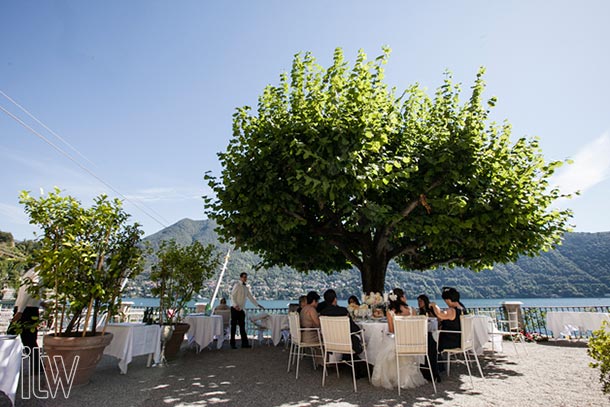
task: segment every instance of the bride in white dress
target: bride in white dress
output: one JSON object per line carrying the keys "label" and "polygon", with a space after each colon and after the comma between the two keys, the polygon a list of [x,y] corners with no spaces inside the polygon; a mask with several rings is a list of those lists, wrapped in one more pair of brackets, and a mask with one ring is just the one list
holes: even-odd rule
{"label": "bride in white dress", "polygon": [[[372,385],[379,387],[390,389],[398,388],[396,363],[395,344],[393,335],[384,335],[378,355],[375,364],[372,377]],[[420,361],[418,357],[400,357],[400,388],[413,388],[426,384],[427,382],[420,372],[419,365]],[[416,309],[408,307],[406,301],[406,297],[402,289],[396,287],[390,295],[390,302],[387,314],[388,324],[388,333],[394,333],[394,316],[399,315],[404,316],[417,315]]]}

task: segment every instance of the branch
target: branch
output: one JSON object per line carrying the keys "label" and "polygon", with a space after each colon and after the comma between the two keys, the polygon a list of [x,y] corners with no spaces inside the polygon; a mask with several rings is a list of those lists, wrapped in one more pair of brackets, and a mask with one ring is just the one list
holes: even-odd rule
{"label": "branch", "polygon": [[363,264],[361,259],[355,254],[343,243],[339,240],[333,239],[329,239],[329,243],[333,244],[343,255],[359,269],[361,269]]}
{"label": "branch", "polygon": [[424,190],[424,193],[420,194],[418,198],[412,201],[407,203],[407,205],[400,213],[400,218],[383,228],[375,239],[376,241],[377,249],[386,245],[390,235],[398,224],[409,216],[412,211],[420,204],[422,204],[430,214],[431,209],[426,200],[426,194],[433,190],[435,188],[441,185],[442,181],[439,179],[431,184],[428,188]]}

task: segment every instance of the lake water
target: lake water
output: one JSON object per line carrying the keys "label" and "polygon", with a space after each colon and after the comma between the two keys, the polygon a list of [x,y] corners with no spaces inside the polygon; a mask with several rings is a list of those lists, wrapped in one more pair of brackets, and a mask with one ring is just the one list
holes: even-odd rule
{"label": "lake water", "polygon": [[[485,307],[493,307],[498,306],[507,301],[518,301],[523,303],[523,306],[537,306],[544,307],[563,306],[567,307],[578,306],[610,306],[610,297],[603,297],[599,298],[519,298],[497,299],[462,299],[463,304],[468,308]],[[155,307],[159,305],[159,300],[156,298],[124,298],[123,301],[132,301],[136,307]],[[293,300],[262,300],[258,302],[266,308],[287,308],[288,304],[293,303],[298,303],[297,299]],[[210,300],[204,299],[203,300],[191,301],[188,306],[194,307],[197,302],[207,303]],[[433,300],[443,307],[444,302],[441,298]],[[412,306],[417,306],[415,298],[407,302]],[[348,300],[339,300],[339,305],[346,306]],[[255,308],[248,300],[246,308]]]}

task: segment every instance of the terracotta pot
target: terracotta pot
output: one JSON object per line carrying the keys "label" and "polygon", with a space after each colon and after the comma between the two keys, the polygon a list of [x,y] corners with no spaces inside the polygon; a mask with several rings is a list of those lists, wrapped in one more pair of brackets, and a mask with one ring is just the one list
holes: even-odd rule
{"label": "terracotta pot", "polygon": [[174,331],[171,337],[168,341],[165,346],[165,358],[171,358],[176,356],[184,340],[184,337],[188,330],[190,326],[188,323],[178,323],[174,325]]}
{"label": "terracotta pot", "polygon": [[[68,377],[75,358],[78,354],[79,358],[73,385],[79,385],[88,383],[96,367],[102,356],[104,348],[110,343],[113,337],[113,333],[98,333],[94,336],[89,336],[83,337],[79,336],[65,337],[56,336],[52,334],[44,336],[43,340],[44,352],[52,360],[55,355],[62,356],[65,368],[68,372],[64,374],[61,364],[58,364],[60,370],[60,377]],[[50,368],[47,363],[49,360],[45,358],[44,370],[47,375],[51,375]]]}

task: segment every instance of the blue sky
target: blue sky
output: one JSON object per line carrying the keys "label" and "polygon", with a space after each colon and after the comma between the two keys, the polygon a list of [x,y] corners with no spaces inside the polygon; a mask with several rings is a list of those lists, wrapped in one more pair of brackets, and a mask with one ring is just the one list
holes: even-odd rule
{"label": "blue sky", "polygon": [[[296,53],[310,50],[324,67],[329,65],[335,47],[342,47],[348,60],[353,61],[360,47],[373,59],[385,44],[393,49],[386,71],[386,81],[401,90],[417,81],[432,93],[448,68],[467,91],[479,66],[486,66],[487,97],[498,96],[499,102],[492,115],[498,122],[507,119],[513,126],[513,137],[539,137],[547,160],[572,158],[576,163],[560,171],[554,181],[566,192],[581,189],[581,196],[557,205],[574,209],[575,231],[591,232],[610,231],[610,217],[605,213],[610,199],[610,78],[609,74],[610,1],[384,1],[126,1],[52,1],[38,2],[6,0],[0,2],[0,90],[17,102],[80,152],[85,160],[0,94],[0,106],[22,119],[127,198],[125,208],[149,235],[183,218],[204,219],[202,195],[209,192],[202,178],[207,169],[218,175],[220,167],[215,153],[224,150],[231,136],[232,114],[237,106],[254,105],[266,84],[276,84]],[[0,110],[0,230],[12,232],[17,239],[32,238],[35,228],[28,221],[18,200],[19,190],[29,190],[36,196],[57,186],[89,205],[96,194],[118,195]]]}

